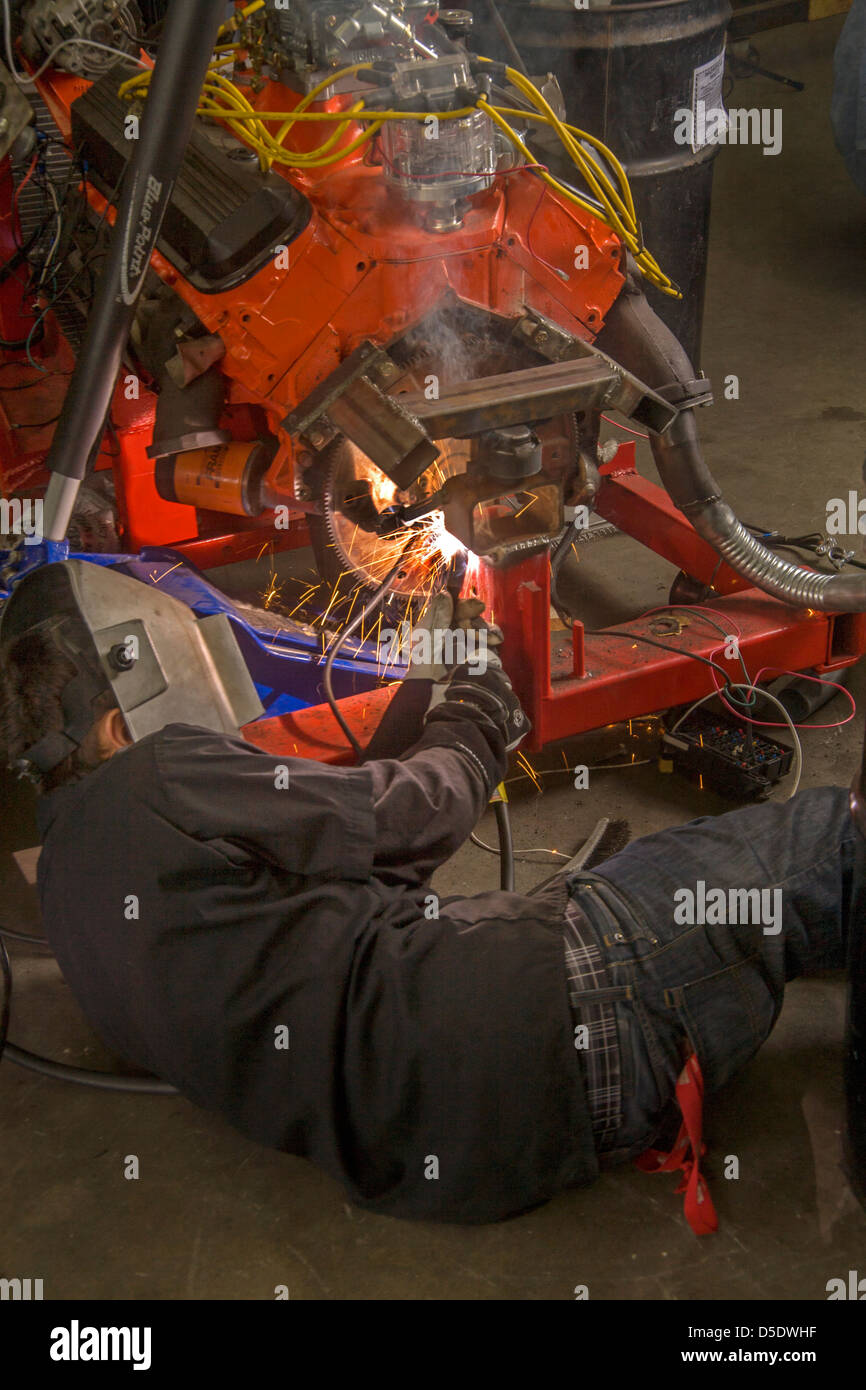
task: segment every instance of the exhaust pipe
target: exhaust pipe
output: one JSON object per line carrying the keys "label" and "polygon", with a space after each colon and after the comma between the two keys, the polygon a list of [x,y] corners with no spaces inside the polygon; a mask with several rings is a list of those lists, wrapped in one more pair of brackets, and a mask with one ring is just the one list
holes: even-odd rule
{"label": "exhaust pipe", "polygon": [[820,574],[778,556],[757,540],[735,516],[703,458],[693,407],[709,400],[709,383],[698,378],[680,343],[650,307],[633,270],[594,344],[679,409],[681,413],[663,435],[650,433],[651,448],[662,482],[677,507],[688,517],[695,529],[742,578],[776,598],[795,607],[807,607],[817,611],[866,612],[866,574]]}

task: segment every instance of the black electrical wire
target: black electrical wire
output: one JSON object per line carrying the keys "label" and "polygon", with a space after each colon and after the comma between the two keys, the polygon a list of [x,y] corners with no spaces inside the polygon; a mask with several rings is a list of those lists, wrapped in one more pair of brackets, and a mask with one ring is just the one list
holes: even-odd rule
{"label": "black electrical wire", "polygon": [[5,942],[0,936],[0,968],[3,978],[3,1001],[0,1010],[0,1059],[1,1061],[6,1051],[11,1006],[12,984],[12,977],[11,966]]}
{"label": "black electrical wire", "polygon": [[513,838],[509,806],[505,800],[500,800],[494,803],[494,808],[500,845],[500,886],[503,891],[513,892],[515,887],[515,862]]}
{"label": "black electrical wire", "polygon": [[17,932],[5,927],[0,927],[0,938],[5,938],[20,943],[29,944],[33,944],[51,949],[50,945],[46,938],[30,934]]}
{"label": "black electrical wire", "polygon": [[14,430],[36,430],[44,428],[57,422],[60,418],[59,413],[52,417],[37,421],[18,422],[11,424],[10,428]]}
{"label": "black electrical wire", "polygon": [[768,547],[774,549],[794,549],[817,555],[819,559],[834,559],[827,549],[820,553],[818,547],[830,544],[831,548],[837,550],[839,556],[844,559],[844,563],[859,569],[866,569],[866,563],[842,554],[841,549],[834,546],[827,536],[819,532],[808,533],[800,536],[785,536],[776,531],[746,524],[746,528],[754,534]]}
{"label": "black electrical wire", "polygon": [[4,981],[2,1007],[0,1011],[0,1060],[5,1059],[22,1068],[53,1079],[71,1082],[97,1089],[140,1094],[177,1095],[177,1090],[168,1083],[150,1077],[133,1077],[68,1066],[23,1049],[8,1041],[8,1033],[13,983],[11,965],[4,938],[48,945],[39,938],[25,936],[3,928],[0,932],[0,968]]}
{"label": "black electrical wire", "polygon": [[323,682],[324,692],[329,705],[342,731],[359,759],[363,757],[363,749],[342,715],[333,691],[332,672],[334,663],[340,651],[346,642],[385,599],[393,581],[404,562],[407,553],[420,537],[413,532],[393,567],[367,603],[354,620],[342,631],[329,649],[324,669]]}
{"label": "black electrical wire", "polygon": [[[70,376],[72,372],[64,372],[54,371],[46,374],[41,373],[33,379],[27,382],[16,382],[5,388],[0,381],[0,393],[4,392],[21,391],[40,385],[50,378],[61,376],[66,377]],[[0,364],[0,371],[10,367],[20,368],[28,364],[20,362],[6,362]]]}
{"label": "black electrical wire", "polygon": [[61,1064],[32,1053],[7,1042],[2,1055],[19,1067],[53,1079],[71,1082],[96,1089],[127,1093],[175,1096],[179,1094],[175,1087],[154,1078],[124,1076],[120,1074],[108,1073]]}
{"label": "black electrical wire", "polygon": [[0,269],[0,283],[11,277],[19,266],[23,264],[29,264],[27,253],[36,243],[47,227],[48,218],[32,232],[25,243],[17,249],[7,262]]}
{"label": "black electrical wire", "polygon": [[645,636],[641,634],[621,629],[615,630],[587,630],[586,635],[619,638],[625,639],[655,647],[680,656],[685,656],[710,667],[719,673],[723,680],[726,689],[730,688],[732,684],[726,670],[718,663],[711,659],[690,651],[683,647],[676,647]]}

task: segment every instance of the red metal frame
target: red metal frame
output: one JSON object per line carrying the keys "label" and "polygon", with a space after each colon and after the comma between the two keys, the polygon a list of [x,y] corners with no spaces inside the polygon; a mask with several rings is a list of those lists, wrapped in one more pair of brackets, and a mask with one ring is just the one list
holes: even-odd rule
{"label": "red metal frame", "polygon": [[[391,196],[381,168],[351,157],[320,186],[314,178],[303,181],[313,209],[309,224],[291,245],[288,268],[272,260],[235,290],[211,295],[196,290],[157,252],[151,266],[225,343],[224,371],[230,380],[229,410],[256,406],[280,435],[282,419],[366,337],[385,344],[455,299],[510,320],[530,307],[591,342],[622,287],[621,244],[605,225],[552,195],[526,170],[505,176],[472,203],[461,227],[432,239]],[[480,566],[478,589],[505,632],[504,660],[533,724],[529,750],[603,725],[693,700],[713,689],[710,670],[687,655],[710,656],[740,672],[720,651],[720,636],[696,617],[671,641],[683,654],[662,652],[615,634],[589,634],[579,622],[566,638],[551,635],[549,562],[544,553],[507,570]],[[606,467],[596,506],[599,515],[712,590],[711,607],[737,633],[750,672],[763,665],[832,670],[852,664],[866,648],[866,615],[835,615],[793,610],[745,584],[698,535],[662,490],[635,473],[633,445],[622,445],[613,464]],[[196,535],[195,510],[159,498],[146,448],[152,435],[153,396],[127,403],[119,385],[112,410],[120,452],[107,436],[97,466],[115,469],[125,541],[132,548],[169,544],[204,568],[253,556],[266,544],[280,550],[308,540],[304,517],[296,513],[288,530],[277,531],[270,515],[254,522],[228,515],[218,534]],[[26,425],[56,415],[62,394],[73,356],[49,312],[39,353],[46,380],[15,394],[12,369],[0,379],[0,483],[33,488],[45,481],[44,461],[51,435]],[[342,763],[353,760],[330,710],[322,706],[248,727],[247,737],[274,752]],[[347,719],[362,744],[368,742],[392,694],[388,687],[341,703]],[[34,322],[14,276],[0,285],[0,336],[20,337]],[[89,84],[57,73],[39,85],[62,131],[69,133],[71,103]],[[14,254],[12,185],[8,160],[0,164],[0,258]],[[285,433],[269,479],[290,502],[295,445]],[[576,243],[587,244],[590,264],[580,276],[561,275]],[[636,617],[625,630],[652,637],[657,619]],[[87,183],[90,205],[113,221],[104,199]],[[271,110],[278,95],[269,89],[260,98]],[[34,370],[21,358],[23,387]]]}
{"label": "red metal frame", "polygon": [[[724,639],[696,613],[674,637],[659,629],[659,615],[639,617],[596,636],[577,621],[570,635],[550,633],[550,571],[547,553],[540,553],[506,570],[480,566],[476,586],[505,635],[503,661],[533,725],[526,751],[612,723],[659,711],[700,698],[714,689],[713,671],[691,657],[711,657],[739,681],[743,677],[739,661],[724,656]],[[792,608],[749,586],[725,564],[676,508],[664,491],[635,473],[633,444],[623,444],[612,464],[605,466],[596,508],[598,514],[713,590],[706,604],[728,632],[739,635],[739,651],[753,675],[763,666],[826,672],[848,667],[866,651],[866,614],[830,614]],[[244,732],[251,741],[273,753],[344,763],[353,760],[328,706],[319,707],[252,725]],[[383,715],[394,689],[390,688],[342,701],[340,710],[364,747]],[[681,654],[659,650],[621,635],[633,632],[683,649]]]}

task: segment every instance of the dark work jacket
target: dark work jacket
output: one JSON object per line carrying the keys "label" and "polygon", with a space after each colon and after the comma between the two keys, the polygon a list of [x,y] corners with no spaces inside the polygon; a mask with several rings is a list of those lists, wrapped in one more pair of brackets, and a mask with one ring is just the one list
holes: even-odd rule
{"label": "dark work jacket", "polygon": [[431,725],[408,755],[348,769],[277,757],[234,738],[174,724],[128,748],[82,779],[39,802],[44,845],[38,872],[45,930],[70,987],[93,1026],[119,1055],[175,1085],[191,1101],[222,1114],[247,1137],[308,1158],[342,1181],[354,1202],[386,1214],[467,1222],[500,1219],[598,1174],[567,993],[562,941],[563,888],[533,897],[494,892],[437,904],[430,897],[429,876],[469,836],[506,764],[468,716],[466,723]]}

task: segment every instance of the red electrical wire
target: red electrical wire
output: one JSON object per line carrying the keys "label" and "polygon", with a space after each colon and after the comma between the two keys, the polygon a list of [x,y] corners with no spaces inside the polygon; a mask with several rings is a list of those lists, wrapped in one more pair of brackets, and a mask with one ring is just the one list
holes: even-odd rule
{"label": "red electrical wire", "polygon": [[612,419],[603,413],[600,418],[614,427],[625,431],[642,439],[648,439],[649,435],[644,432],[638,431],[632,428]]}
{"label": "red electrical wire", "polygon": [[[844,719],[826,724],[794,723],[796,729],[828,730],[841,727],[854,719],[857,711],[856,701],[845,686],[827,679],[772,666],[763,666],[752,680],[752,688],[756,688],[763,674],[772,671],[779,675],[788,675],[815,683],[828,686],[844,694],[851,705],[851,714]],[[723,688],[716,683],[716,672],[711,670],[711,675],[722,703],[729,712],[748,723],[763,727],[784,729],[788,727],[787,723],[752,719],[731,706],[725,699],[722,693]],[[639,615],[644,618],[678,609],[680,605],[663,605]],[[683,605],[698,613],[712,613],[716,619],[720,616],[717,611],[701,605]],[[726,621],[733,630],[733,635],[740,638],[743,633],[729,617]],[[725,649],[725,643],[721,643],[709,653],[713,659]],[[754,691],[759,698],[761,691]]]}
{"label": "red electrical wire", "polygon": [[[799,729],[826,730],[841,727],[854,719],[857,711],[856,702],[848,689],[840,684],[823,678],[808,676],[803,673],[765,665],[759,670],[752,684],[754,688],[762,675],[768,671],[775,671],[777,675],[784,674],[807,680],[819,684],[829,686],[845,695],[851,706],[851,714],[844,719],[826,724],[795,723],[794,728]],[[752,719],[731,706],[725,699],[721,687],[717,686],[717,692],[722,703],[728,711],[743,721],[757,726],[783,729],[788,727],[787,723]],[[715,671],[711,673],[715,684]],[[756,691],[759,698],[760,691]]]}

